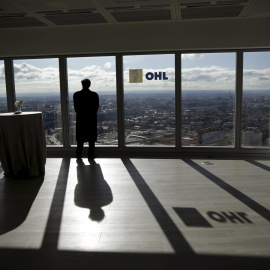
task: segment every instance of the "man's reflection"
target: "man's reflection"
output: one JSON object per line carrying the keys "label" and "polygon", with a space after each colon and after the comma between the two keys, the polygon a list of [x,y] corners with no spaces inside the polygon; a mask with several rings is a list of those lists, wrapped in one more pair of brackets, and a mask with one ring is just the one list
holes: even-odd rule
{"label": "man's reflection", "polygon": [[90,210],[89,219],[96,221],[101,221],[104,219],[105,215],[102,207],[111,203],[113,199],[112,193],[110,188],[103,176],[102,171],[99,164],[96,163],[94,159],[90,160],[89,159],[90,165],[85,165],[82,159],[77,159],[77,176],[78,184],[76,185],[75,192],[74,202],[78,207],[89,208]]}

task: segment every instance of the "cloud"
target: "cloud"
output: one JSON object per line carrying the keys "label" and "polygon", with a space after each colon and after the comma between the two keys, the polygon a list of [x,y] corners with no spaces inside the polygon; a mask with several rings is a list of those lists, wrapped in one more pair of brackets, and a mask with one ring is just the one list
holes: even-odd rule
{"label": "cloud", "polygon": [[[16,91],[24,92],[47,91],[49,92],[59,91],[60,87],[59,82],[59,69],[54,67],[40,68],[26,63],[20,64],[14,64],[14,71]],[[81,87],[81,80],[85,78],[89,78],[92,82],[92,87],[90,88],[95,88],[97,90],[116,90],[116,77],[115,72],[111,71],[107,71],[100,66],[95,65],[91,65],[78,70],[72,69],[68,69],[68,82],[70,91],[73,92],[79,90]],[[108,62],[103,65],[108,68],[111,64]],[[3,69],[0,64],[0,77],[2,68]]]}
{"label": "cloud", "polygon": [[0,64],[0,80],[4,80],[5,78],[5,73],[4,64]]}
{"label": "cloud", "polygon": [[90,66],[80,69],[81,70],[76,70],[68,69],[68,72],[69,80],[84,78],[88,78],[91,80],[93,80],[95,78],[99,78],[99,80],[110,80],[111,75],[115,75],[115,72],[109,72],[105,70],[100,68],[100,66],[98,66],[92,65],[94,66]]}
{"label": "cloud", "polygon": [[[184,90],[191,89],[205,89],[209,90],[224,89],[235,89],[236,74],[235,70],[220,66],[210,66],[208,67],[184,68],[181,75],[182,87]],[[60,87],[59,82],[59,69],[55,67],[40,68],[26,63],[14,64],[15,85],[16,91],[25,92],[34,92],[41,91],[48,92],[59,91]],[[114,69],[108,69],[112,65],[109,61],[102,65],[91,65],[78,70],[72,69],[68,69],[68,81],[69,91],[73,92],[81,89],[81,80],[85,78],[91,79],[92,83],[91,89],[95,91],[116,91],[116,73]],[[169,80],[147,80],[144,78],[144,84],[129,84],[129,70],[125,68],[124,75],[124,90],[138,90],[142,89],[157,90],[175,89],[175,68],[167,68],[165,69],[144,69],[144,76],[148,72],[165,72]],[[266,69],[245,69],[243,72],[243,89],[269,89],[270,75],[270,68]],[[4,82],[5,75],[4,64],[0,63],[0,80]]]}
{"label": "cloud", "polygon": [[111,68],[112,64],[111,62],[107,62],[104,64],[104,68],[108,68],[107,69]]}
{"label": "cloud", "polygon": [[204,56],[204,54],[183,54],[181,55],[182,59],[195,60],[193,59],[203,58]]}
{"label": "cloud", "polygon": [[182,83],[183,89],[210,89],[208,90],[215,89],[230,89],[235,87],[235,71],[227,68],[216,66],[210,66],[212,67],[194,68],[190,68],[182,69]]}
{"label": "cloud", "polygon": [[248,69],[243,71],[243,89],[269,89],[270,77],[270,68],[266,68],[268,69],[262,69],[258,70],[254,69]]}
{"label": "cloud", "polygon": [[265,81],[269,80],[269,78],[265,77],[260,77],[257,79]]}
{"label": "cloud", "polygon": [[116,72],[114,71],[107,71],[99,66],[95,65],[91,65],[93,66],[88,66],[78,70],[70,69],[68,69],[68,78],[69,88],[71,92],[77,91],[80,86],[81,88],[81,83],[80,83],[83,78],[88,78],[91,80],[92,84],[91,89],[95,90],[96,91],[103,91],[105,90],[116,91]]}
{"label": "cloud", "polygon": [[43,68],[39,68],[26,63],[21,63],[23,64],[14,64],[14,73],[15,79],[22,80],[35,80],[39,81],[46,80],[59,80],[59,70],[60,69],[51,67]]}
{"label": "cloud", "polygon": [[[210,90],[221,89],[235,89],[236,74],[235,70],[223,67],[217,66],[209,66],[211,67],[195,68],[190,68],[182,69],[182,83],[183,89],[206,89]],[[270,75],[270,68],[266,69],[255,69],[243,70],[243,89],[269,89]]]}
{"label": "cloud", "polygon": [[244,70],[243,73],[244,78],[261,78],[259,77],[266,79],[266,80],[270,80],[270,68],[266,69],[264,69],[258,70],[252,69]]}

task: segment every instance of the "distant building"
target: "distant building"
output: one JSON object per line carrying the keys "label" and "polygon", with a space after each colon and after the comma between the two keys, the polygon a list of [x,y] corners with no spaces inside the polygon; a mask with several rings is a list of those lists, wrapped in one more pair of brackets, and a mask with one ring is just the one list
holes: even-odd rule
{"label": "distant building", "polygon": [[70,144],[72,145],[76,145],[76,126],[74,125],[70,127]]}
{"label": "distant building", "polygon": [[217,131],[200,131],[198,135],[198,142],[203,145],[205,145],[219,142],[220,141],[224,141],[224,132],[223,130],[219,130]]}
{"label": "distant building", "polygon": [[243,134],[243,145],[248,146],[261,146],[262,144],[262,133],[260,133],[253,131],[244,131]]}

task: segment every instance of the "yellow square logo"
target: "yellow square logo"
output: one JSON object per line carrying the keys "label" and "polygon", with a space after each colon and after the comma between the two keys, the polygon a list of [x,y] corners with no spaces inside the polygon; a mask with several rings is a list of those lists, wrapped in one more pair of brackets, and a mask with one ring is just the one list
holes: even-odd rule
{"label": "yellow square logo", "polygon": [[129,83],[142,83],[143,81],[143,69],[129,69]]}

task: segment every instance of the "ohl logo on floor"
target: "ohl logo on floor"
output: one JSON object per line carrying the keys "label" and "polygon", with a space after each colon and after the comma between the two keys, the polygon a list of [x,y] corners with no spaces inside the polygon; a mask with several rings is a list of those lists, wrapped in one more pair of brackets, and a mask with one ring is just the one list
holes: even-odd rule
{"label": "ohl logo on floor", "polygon": [[[129,83],[143,83],[143,69],[129,69]],[[168,80],[168,77],[166,76],[166,72],[147,72],[145,75],[145,79],[148,80]]]}

